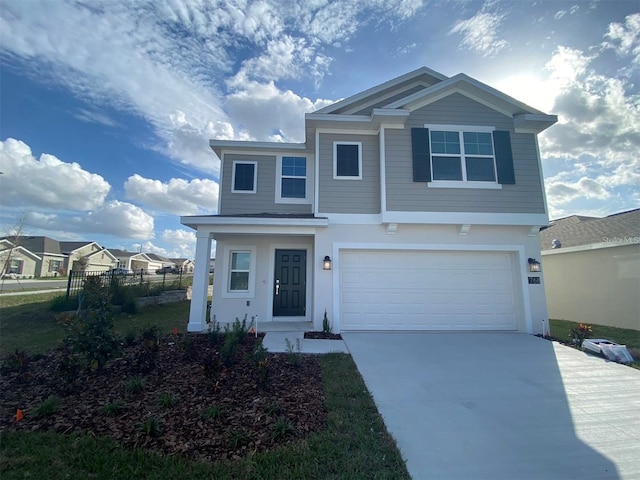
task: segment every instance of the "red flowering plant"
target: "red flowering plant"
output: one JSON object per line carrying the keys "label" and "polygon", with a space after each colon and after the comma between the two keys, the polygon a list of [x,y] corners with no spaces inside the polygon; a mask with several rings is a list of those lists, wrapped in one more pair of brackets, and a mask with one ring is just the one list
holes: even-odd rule
{"label": "red flowering plant", "polygon": [[581,348],[584,340],[592,336],[593,331],[591,325],[585,324],[580,323],[575,327],[571,329],[570,335],[572,339],[573,344],[579,348]]}

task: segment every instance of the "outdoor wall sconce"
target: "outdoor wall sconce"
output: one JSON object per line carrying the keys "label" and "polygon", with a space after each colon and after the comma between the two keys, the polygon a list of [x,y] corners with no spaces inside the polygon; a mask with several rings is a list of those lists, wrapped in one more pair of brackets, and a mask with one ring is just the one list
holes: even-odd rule
{"label": "outdoor wall sconce", "polygon": [[533,258],[529,258],[528,261],[529,267],[529,271],[532,272],[540,272],[541,270],[541,263]]}
{"label": "outdoor wall sconce", "polygon": [[323,260],[323,270],[331,270],[331,266],[332,262],[329,256],[325,256]]}

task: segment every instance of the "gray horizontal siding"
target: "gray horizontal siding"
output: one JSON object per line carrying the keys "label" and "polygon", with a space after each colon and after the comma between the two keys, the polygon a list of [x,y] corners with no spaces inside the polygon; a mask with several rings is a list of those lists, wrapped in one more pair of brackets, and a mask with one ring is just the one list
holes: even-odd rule
{"label": "gray horizontal siding", "polygon": [[[319,143],[319,212],[326,213],[371,214],[380,213],[380,168],[378,135],[360,135],[320,134]],[[333,141],[343,141],[362,142],[362,180],[333,180]]]}
{"label": "gray horizontal siding", "polygon": [[[465,212],[500,213],[544,213],[544,200],[539,168],[534,134],[514,134],[512,119],[495,111],[460,94],[454,94],[413,112],[406,123],[404,130],[385,130],[387,205],[387,211]],[[426,124],[492,126],[499,130],[507,130],[511,132],[511,137],[516,183],[512,185],[503,185],[501,190],[428,188],[424,182],[413,182],[412,163],[411,128],[424,126]]]}
{"label": "gray horizontal siding", "polygon": [[[312,208],[310,204],[285,204],[275,203],[276,161],[276,156],[258,155],[224,154],[221,193],[220,214],[225,215],[260,213],[295,214],[312,213]],[[233,161],[257,161],[257,193],[232,193]],[[308,161],[308,175],[313,163]]]}
{"label": "gray horizontal siding", "polygon": [[354,113],[356,114],[361,115],[370,115],[374,108],[382,108],[385,106],[419,91],[424,90],[426,87],[418,85],[391,97],[379,101],[374,104],[364,108]]}

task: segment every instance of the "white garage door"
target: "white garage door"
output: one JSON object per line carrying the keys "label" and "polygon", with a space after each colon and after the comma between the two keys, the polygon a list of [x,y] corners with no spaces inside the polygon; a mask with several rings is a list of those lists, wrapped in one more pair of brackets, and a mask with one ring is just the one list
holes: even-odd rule
{"label": "white garage door", "polygon": [[512,254],[499,252],[360,250],[342,250],[340,257],[340,307],[341,329],[346,330],[516,330],[519,307],[519,298]]}

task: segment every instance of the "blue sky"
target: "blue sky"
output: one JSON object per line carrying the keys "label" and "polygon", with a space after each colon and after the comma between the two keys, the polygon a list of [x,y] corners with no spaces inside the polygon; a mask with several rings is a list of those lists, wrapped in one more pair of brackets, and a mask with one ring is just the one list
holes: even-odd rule
{"label": "blue sky", "polygon": [[601,216],[640,206],[640,9],[637,1],[548,1],[306,0],[219,1],[185,0],[121,1],[1,0],[0,15],[0,233],[5,234],[23,217],[25,234],[95,241],[107,247],[193,257],[195,233],[179,224],[179,215],[216,213],[220,162],[208,146],[209,138],[303,142],[304,114],[425,65],[448,76],[463,72],[545,112],[558,115],[559,122],[539,137],[551,219],[576,214]]}

